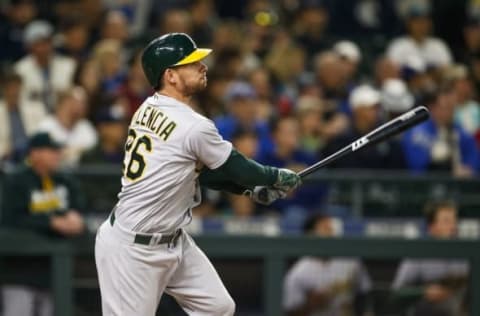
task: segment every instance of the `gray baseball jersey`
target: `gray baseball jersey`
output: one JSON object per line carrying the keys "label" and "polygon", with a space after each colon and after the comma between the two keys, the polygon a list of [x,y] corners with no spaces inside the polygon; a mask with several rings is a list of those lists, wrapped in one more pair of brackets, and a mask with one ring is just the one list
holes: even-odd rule
{"label": "gray baseball jersey", "polygon": [[455,259],[451,260],[447,259],[407,259],[402,261],[400,265],[393,283],[393,288],[397,289],[405,286],[409,286],[417,284],[434,283],[444,279],[453,278],[464,278],[468,276],[469,268],[468,262],[464,260],[459,260]]}
{"label": "gray baseball jersey", "polygon": [[320,316],[337,316],[350,315],[355,293],[367,293],[371,288],[371,281],[368,274],[359,260],[347,258],[335,258],[328,260],[324,260],[314,257],[304,257],[297,261],[294,265],[288,272],[284,281],[284,291],[283,306],[286,311],[290,311],[300,307],[307,302],[309,293],[313,291],[324,292],[328,292],[334,296],[321,310],[316,311],[311,315]]}
{"label": "gray baseball jersey", "polygon": [[452,295],[444,301],[432,303],[438,307],[442,307],[445,311],[450,311],[452,315],[460,315],[460,311],[466,295],[467,285],[467,280],[469,273],[469,265],[468,261],[457,259],[404,259],[401,263],[397,271],[392,287],[396,290],[406,286],[423,286],[429,284],[442,284],[452,289]]}
{"label": "gray baseball jersey", "polygon": [[118,196],[119,200],[115,208],[115,215],[119,224],[132,231],[148,233],[169,233],[188,224],[191,219],[191,209],[200,203],[200,192],[198,184],[196,167],[199,162],[211,169],[219,168],[228,158],[232,149],[231,143],[222,139],[212,121],[197,113],[189,106],[175,99],[157,93],[147,99],[135,113],[130,124],[125,150],[124,166],[122,181],[122,189]]}

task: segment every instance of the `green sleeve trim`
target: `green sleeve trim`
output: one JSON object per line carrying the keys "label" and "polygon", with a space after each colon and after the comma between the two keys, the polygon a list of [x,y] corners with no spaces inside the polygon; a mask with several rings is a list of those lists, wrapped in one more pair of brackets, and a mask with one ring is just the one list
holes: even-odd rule
{"label": "green sleeve trim", "polygon": [[205,168],[201,173],[199,179],[201,185],[217,190],[223,190],[237,194],[241,194],[246,190],[252,190],[253,187],[258,186],[268,186],[272,185],[277,181],[278,173],[278,169],[273,167],[261,165],[253,160],[248,159],[241,154],[237,150],[233,149],[229,157],[223,165],[216,169],[212,170]]}
{"label": "green sleeve trim", "polygon": [[204,179],[209,177],[207,176],[200,177],[200,182],[201,186],[206,187],[213,190],[219,191],[223,191],[231,193],[240,195],[245,193],[246,191],[250,191],[253,189],[239,185],[230,181],[220,182],[207,182],[210,180],[206,180]]}
{"label": "green sleeve trim", "polygon": [[277,181],[278,175],[278,168],[262,165],[251,159],[247,158],[237,151],[238,150],[233,149],[227,161],[218,169],[223,171],[231,179],[235,182],[242,185],[254,187],[255,186],[271,186]]}

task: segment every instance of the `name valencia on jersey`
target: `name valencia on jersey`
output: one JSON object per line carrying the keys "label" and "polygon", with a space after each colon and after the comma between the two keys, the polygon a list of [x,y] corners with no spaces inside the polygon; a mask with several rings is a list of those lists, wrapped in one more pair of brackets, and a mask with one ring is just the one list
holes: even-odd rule
{"label": "name valencia on jersey", "polygon": [[160,138],[166,141],[173,131],[177,125],[174,121],[170,120],[164,113],[155,108],[151,106],[146,106],[140,108],[134,115],[132,119],[133,125],[137,125],[145,127],[150,130]]}

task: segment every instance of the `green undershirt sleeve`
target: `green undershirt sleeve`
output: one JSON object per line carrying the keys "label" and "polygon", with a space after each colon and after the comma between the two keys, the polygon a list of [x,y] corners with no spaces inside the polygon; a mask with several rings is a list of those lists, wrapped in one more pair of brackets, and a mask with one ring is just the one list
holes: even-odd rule
{"label": "green undershirt sleeve", "polygon": [[199,177],[200,184],[215,190],[222,190],[237,194],[241,194],[246,190],[251,190],[256,186],[268,186],[272,185],[276,182],[278,175],[278,169],[273,167],[261,165],[253,160],[247,158],[237,151],[238,150],[233,149],[229,157],[223,165],[214,170],[206,168],[203,169]]}
{"label": "green undershirt sleeve", "polygon": [[237,184],[233,182],[223,180],[215,183],[211,182],[207,184],[203,183],[202,185],[202,178],[200,181],[202,186],[207,187],[210,189],[218,191],[223,191],[235,194],[241,195],[249,191],[252,191],[252,188],[242,186]]}

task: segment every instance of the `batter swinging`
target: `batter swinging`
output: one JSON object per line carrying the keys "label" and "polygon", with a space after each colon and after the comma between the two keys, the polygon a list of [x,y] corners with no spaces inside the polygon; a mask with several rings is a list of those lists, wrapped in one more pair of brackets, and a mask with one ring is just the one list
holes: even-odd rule
{"label": "batter swinging", "polygon": [[200,186],[241,194],[247,194],[259,203],[268,204],[281,197],[300,184],[300,176],[289,170],[264,166],[246,158],[237,152],[228,141],[223,140],[212,122],[189,107],[190,97],[207,86],[207,66],[200,61],[212,51],[198,48],[188,35],[181,33],[170,33],[155,39],[143,50],[142,63],[146,77],[157,92],[145,101],[132,118],[125,147],[125,155],[121,191],[118,196],[118,202],[108,218],[99,229],[96,236],[95,255],[102,300],[103,316],[154,316],[162,293],[166,292],[174,297],[188,315],[234,315],[234,303],[210,261],[183,229],[192,219],[191,209],[200,203]]}

